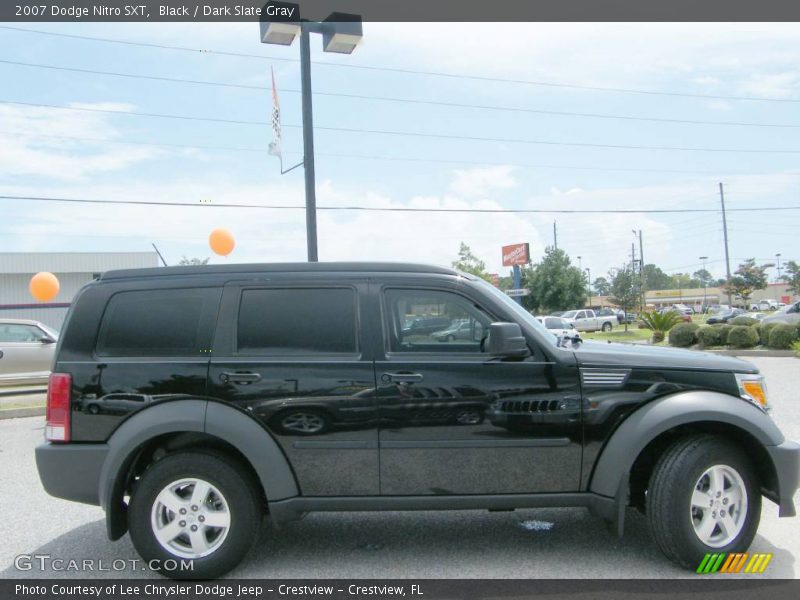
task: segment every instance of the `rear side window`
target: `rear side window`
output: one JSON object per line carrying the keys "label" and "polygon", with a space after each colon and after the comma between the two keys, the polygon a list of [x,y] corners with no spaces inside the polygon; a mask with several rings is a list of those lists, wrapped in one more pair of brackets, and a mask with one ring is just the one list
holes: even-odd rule
{"label": "rear side window", "polygon": [[220,288],[201,288],[197,289],[180,289],[121,292],[112,296],[104,315],[99,334],[96,354],[100,356],[180,356],[200,354],[208,354],[210,350],[212,331],[221,293]]}
{"label": "rear side window", "polygon": [[266,289],[246,290],[242,291],[237,331],[237,349],[240,354],[278,355],[357,353],[356,300],[355,290],[347,288],[297,288],[293,289]]}

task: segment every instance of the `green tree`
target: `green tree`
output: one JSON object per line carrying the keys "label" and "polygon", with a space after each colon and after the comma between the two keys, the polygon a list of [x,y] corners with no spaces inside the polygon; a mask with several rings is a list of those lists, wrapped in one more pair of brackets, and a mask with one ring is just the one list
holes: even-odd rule
{"label": "green tree", "polygon": [[208,257],[204,259],[196,258],[188,258],[184,255],[178,264],[181,266],[189,266],[204,265],[208,264],[210,258]]}
{"label": "green tree", "polygon": [[714,279],[712,275],[707,269],[701,269],[693,273],[693,277],[700,283],[700,287],[713,285]]}
{"label": "green tree", "polygon": [[583,306],[587,298],[586,280],[583,273],[576,267],[572,265],[569,257],[563,249],[558,249],[548,246],[545,250],[545,255],[541,261],[529,268],[524,268],[522,274],[523,286],[530,291],[530,295],[523,298],[523,306],[540,314],[559,309],[569,309]]}
{"label": "green tree", "polygon": [[767,288],[767,279],[766,270],[774,265],[770,263],[759,265],[755,265],[755,259],[751,258],[740,264],[725,286],[725,292],[740,298],[746,305],[755,290],[761,290]]}
{"label": "green tree", "polygon": [[487,281],[491,282],[491,277],[487,272],[485,262],[481,260],[473,254],[469,246],[461,241],[458,256],[458,260],[451,263],[454,268],[462,272],[471,274],[482,278]]}
{"label": "green tree", "polygon": [[[627,313],[631,308],[639,305],[640,291],[640,282],[638,274],[630,263],[615,272],[608,272],[611,279],[611,296],[610,301],[621,308]],[[627,319],[625,322],[625,329],[627,332]]]}
{"label": "green tree", "polygon": [[658,290],[669,289],[671,286],[671,277],[654,264],[646,264],[644,270],[645,288],[648,290]]}
{"label": "green tree", "polygon": [[796,295],[800,295],[800,264],[795,261],[788,261],[785,266],[785,274],[780,278],[787,283],[790,291]]}
{"label": "green tree", "polygon": [[702,287],[702,283],[698,279],[694,278],[688,273],[675,273],[671,278],[670,289],[686,289]]}
{"label": "green tree", "polygon": [[608,296],[610,293],[611,285],[609,281],[604,277],[599,277],[594,280],[593,286],[594,294],[601,296]]}

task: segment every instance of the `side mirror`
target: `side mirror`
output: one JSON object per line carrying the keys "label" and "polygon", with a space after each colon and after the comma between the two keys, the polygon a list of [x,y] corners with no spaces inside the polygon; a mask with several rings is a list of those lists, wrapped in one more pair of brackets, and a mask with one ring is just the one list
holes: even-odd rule
{"label": "side mirror", "polygon": [[44,335],[39,339],[40,343],[45,344],[52,344],[56,343],[56,340],[52,337],[48,335]]}
{"label": "side mirror", "polygon": [[521,329],[517,323],[498,322],[490,324],[487,345],[487,350],[490,355],[497,357],[524,357],[529,355],[529,350]]}

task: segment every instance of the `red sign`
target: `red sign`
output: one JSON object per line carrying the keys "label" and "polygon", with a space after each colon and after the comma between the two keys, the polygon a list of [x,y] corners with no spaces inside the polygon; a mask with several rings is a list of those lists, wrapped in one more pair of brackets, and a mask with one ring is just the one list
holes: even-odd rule
{"label": "red sign", "polygon": [[502,247],[502,258],[503,266],[509,266],[524,265],[530,263],[530,258],[529,243],[522,243],[520,244],[514,244]]}

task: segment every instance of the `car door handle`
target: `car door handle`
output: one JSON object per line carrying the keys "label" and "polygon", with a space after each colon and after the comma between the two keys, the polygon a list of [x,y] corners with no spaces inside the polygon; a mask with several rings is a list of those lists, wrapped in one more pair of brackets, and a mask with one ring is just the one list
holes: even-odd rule
{"label": "car door handle", "polygon": [[419,382],[423,380],[423,375],[418,373],[384,373],[381,380],[385,383],[391,382],[396,383],[408,383]]}
{"label": "car door handle", "polygon": [[261,376],[259,373],[245,372],[224,372],[219,375],[219,379],[224,383],[235,383],[248,384],[257,382],[261,380]]}

